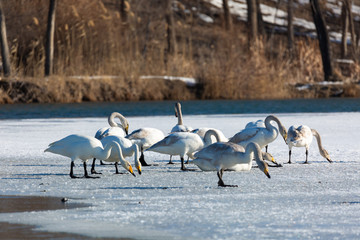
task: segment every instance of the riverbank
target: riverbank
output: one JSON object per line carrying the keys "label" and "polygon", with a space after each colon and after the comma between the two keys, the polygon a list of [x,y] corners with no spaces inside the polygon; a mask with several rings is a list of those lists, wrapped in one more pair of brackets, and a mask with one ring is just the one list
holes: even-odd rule
{"label": "riverbank", "polygon": [[[104,77],[93,78],[95,77],[72,78],[55,77],[40,79],[28,78],[24,80],[14,79],[5,79],[0,81],[0,104],[27,103],[66,103],[99,102],[138,101],[171,100],[179,101],[190,100],[215,99],[280,99],[303,98],[357,97],[360,97],[360,86],[359,82],[321,82],[298,84],[293,85],[289,84],[284,85],[281,90],[266,92],[263,87],[257,91],[258,85],[251,90],[255,94],[241,94],[247,89],[238,88],[239,93],[232,95],[213,96],[209,92],[212,87],[208,84],[199,81],[195,84],[190,85],[185,82],[180,80],[154,79],[139,79],[135,81],[126,81],[119,77]],[[224,89],[228,88],[224,85]]]}

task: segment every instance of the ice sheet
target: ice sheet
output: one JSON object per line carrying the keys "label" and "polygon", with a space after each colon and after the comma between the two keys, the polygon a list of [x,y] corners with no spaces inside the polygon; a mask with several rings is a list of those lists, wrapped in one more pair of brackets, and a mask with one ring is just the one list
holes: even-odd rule
{"label": "ice sheet", "polygon": [[[92,207],[53,211],[0,214],[0,221],[37,225],[39,229],[49,231],[62,231],[98,237],[129,237],[137,239],[336,239],[358,239],[360,234],[360,186],[359,182],[360,152],[360,113],[320,113],[276,114],[286,127],[295,124],[306,124],[320,133],[324,145],[335,163],[329,164],[318,152],[315,138],[310,148],[309,155],[310,164],[302,165],[305,158],[305,148],[294,148],[292,158],[296,163],[279,168],[270,168],[271,180],[255,167],[249,172],[225,172],[223,178],[226,184],[237,184],[239,188],[221,188],[217,186],[217,177],[215,172],[180,172],[179,157],[174,157],[176,165],[167,165],[170,156],[149,152],[144,153],[147,161],[158,163],[159,166],[143,167],[143,174],[135,178],[130,175],[114,175],[115,170],[113,166],[97,166],[97,170],[103,172],[100,179],[73,179],[69,178],[70,160],[64,157],[43,152],[49,143],[73,133],[83,134],[93,136],[98,129],[107,125],[107,118],[49,119],[0,120],[0,195],[25,195],[69,197],[69,201],[91,203]],[[244,128],[247,122],[265,118],[266,114],[234,114],[236,115],[183,116],[184,124],[194,127],[213,127],[221,130],[229,137]],[[173,115],[157,117],[129,117],[130,131],[142,127],[157,127],[167,134],[178,121]],[[286,162],[288,158],[288,149],[283,140],[279,138],[269,146],[269,152],[280,162]],[[77,175],[83,174],[82,163],[78,161],[74,170]],[[193,164],[188,167],[198,169]],[[127,158],[132,164],[134,159]]]}

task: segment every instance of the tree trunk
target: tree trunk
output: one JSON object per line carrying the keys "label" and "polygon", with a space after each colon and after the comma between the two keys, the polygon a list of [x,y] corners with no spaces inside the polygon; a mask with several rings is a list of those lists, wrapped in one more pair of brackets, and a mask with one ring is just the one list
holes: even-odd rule
{"label": "tree trunk", "polygon": [[258,32],[257,13],[256,4],[256,0],[245,0],[247,1],[248,25],[249,32],[248,39],[249,46],[253,46],[254,44],[257,40]]}
{"label": "tree trunk", "polygon": [[125,0],[120,0],[120,11],[121,21],[124,26],[127,22],[127,13]]}
{"label": "tree trunk", "polygon": [[313,17],[316,28],[318,38],[319,46],[321,53],[323,66],[324,76],[324,80],[327,81],[331,80],[333,75],[333,69],[331,60],[332,60],[330,47],[330,43],[328,33],[326,26],[325,20],[322,14],[320,6],[318,0],[310,0],[310,3]]}
{"label": "tree trunk", "polygon": [[291,55],[293,51],[294,39],[294,35],[293,18],[293,0],[288,0],[287,10],[288,14],[287,16],[288,26],[288,30],[287,34],[288,40],[288,49]]}
{"label": "tree trunk", "polygon": [[10,58],[8,43],[7,38],[6,28],[5,17],[2,6],[2,1],[0,0],[0,35],[1,52],[3,68],[4,76],[8,77],[11,73]]}
{"label": "tree trunk", "polygon": [[351,43],[353,59],[356,60],[357,50],[356,38],[355,33],[355,29],[353,20],[352,7],[352,0],[345,0],[345,4],[346,6],[349,25],[349,29],[351,37]]}
{"label": "tree trunk", "polygon": [[265,27],[260,6],[260,0],[256,0],[256,6],[257,22],[258,28],[257,28],[258,30],[257,35],[265,35]]}
{"label": "tree trunk", "polygon": [[228,0],[224,0],[222,1],[223,3],[224,16],[225,22],[225,28],[227,31],[231,31],[232,29],[232,21],[231,14],[229,9]]}
{"label": "tree trunk", "polygon": [[166,15],[165,15],[167,26],[167,52],[172,55],[176,53],[177,50],[176,41],[175,29],[173,16],[172,9],[172,0],[166,0]]}
{"label": "tree trunk", "polygon": [[55,21],[55,16],[57,0],[50,0],[49,10],[48,15],[47,29],[46,36],[45,59],[45,76],[48,76],[53,74],[53,67],[54,47],[54,41]]}
{"label": "tree trunk", "polygon": [[340,48],[341,46],[341,58],[345,58],[345,57],[347,53],[347,38],[348,22],[347,9],[345,5],[345,3],[343,3],[341,11],[342,30],[342,34],[341,43]]}

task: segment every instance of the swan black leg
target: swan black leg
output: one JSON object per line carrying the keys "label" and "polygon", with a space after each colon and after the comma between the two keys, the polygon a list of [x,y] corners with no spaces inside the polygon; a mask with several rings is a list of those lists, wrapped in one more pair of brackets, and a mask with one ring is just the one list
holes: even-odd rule
{"label": "swan black leg", "polygon": [[288,164],[291,164],[291,150],[289,150],[289,159]]}
{"label": "swan black leg", "polygon": [[87,178],[98,178],[100,177],[96,177],[90,176],[88,175],[86,162],[83,163],[84,171],[84,177]]}
{"label": "swan black leg", "polygon": [[80,178],[76,176],[73,174],[73,169],[75,165],[73,161],[71,163],[70,176],[72,178]]}
{"label": "swan black leg", "polygon": [[309,163],[308,162],[308,149],[306,149],[306,159],[304,163],[305,164]]}
{"label": "swan black leg", "polygon": [[239,187],[236,185],[225,185],[222,179],[222,176],[224,171],[222,168],[221,170],[217,172],[218,178],[219,178],[218,185],[218,186],[225,187]]}
{"label": "swan black leg", "polygon": [[143,151],[141,151],[141,155],[139,159],[142,166],[152,166],[148,164],[147,164],[144,157]]}
{"label": "swan black leg", "polygon": [[114,164],[115,166],[115,170],[116,168],[115,174],[124,174],[126,173],[119,172],[118,167],[118,162],[114,162],[116,163]]}
{"label": "swan black leg", "polygon": [[170,155],[170,159],[168,163],[169,164],[174,164],[172,161],[172,155]]}
{"label": "swan black leg", "polygon": [[119,174],[118,166],[118,162],[115,162],[115,170],[116,168],[115,174]]}
{"label": "swan black leg", "polygon": [[139,159],[140,162],[142,166],[156,166],[159,164],[148,164],[145,160],[142,146],[141,149],[141,155]]}
{"label": "swan black leg", "polygon": [[190,169],[186,168],[184,163],[184,159],[185,158],[181,157],[181,170],[186,171],[195,171],[195,169]]}
{"label": "swan black leg", "polygon": [[96,158],[94,158],[93,161],[91,170],[91,174],[101,174],[103,173],[97,172],[95,170],[95,166]]}
{"label": "swan black leg", "polygon": [[265,146],[266,152],[268,152],[268,145]]}

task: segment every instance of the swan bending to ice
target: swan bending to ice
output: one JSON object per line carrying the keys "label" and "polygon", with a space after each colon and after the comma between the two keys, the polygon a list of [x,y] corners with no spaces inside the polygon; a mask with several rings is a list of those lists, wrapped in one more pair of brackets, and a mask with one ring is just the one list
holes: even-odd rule
{"label": "swan bending to ice", "polygon": [[187,132],[176,132],[169,135],[162,140],[150,147],[147,151],[152,151],[165,154],[174,155],[179,155],[181,159],[181,170],[185,171],[190,169],[186,168],[184,164],[184,156],[186,155],[193,159],[193,153],[199,151],[205,146],[211,145],[211,136],[213,135],[219,140],[218,134],[214,130],[209,130],[205,135],[203,140],[198,134]]}
{"label": "swan bending to ice", "polygon": [[[105,146],[111,142],[115,142],[118,143],[121,148],[123,158],[124,157],[129,157],[134,156],[134,162],[139,174],[141,174],[141,164],[139,160],[139,153],[138,146],[135,144],[130,140],[126,138],[117,136],[111,136],[111,135],[101,139],[101,143]],[[118,162],[120,161],[119,156],[119,154],[116,149],[112,149],[110,156],[106,159],[103,161],[110,162],[114,162],[115,164],[116,174],[119,174],[118,167]],[[91,172],[93,174],[102,174],[95,171],[95,161],[93,161]]]}
{"label": "swan bending to ice", "polygon": [[292,147],[305,147],[306,149],[306,159],[304,163],[308,163],[308,151],[313,139],[314,135],[317,140],[318,146],[320,154],[325,158],[331,163],[332,161],[327,151],[323,148],[320,136],[318,132],[314,129],[312,129],[309,127],[305,125],[296,126],[292,125],[288,130],[288,134],[287,137],[286,142],[289,148],[289,159],[288,163],[291,163],[291,153]]}
{"label": "swan bending to ice", "polygon": [[105,146],[102,145],[101,141],[93,137],[91,137],[73,134],[68,136],[64,138],[49,144],[48,148],[43,151],[48,152],[68,157],[71,159],[70,178],[77,178],[73,173],[74,161],[78,159],[83,160],[84,174],[84,178],[97,178],[88,175],[86,165],[87,159],[96,158],[102,160],[107,159],[110,155],[113,148],[118,149],[118,158],[120,161],[122,166],[127,170],[134,176],[133,170],[130,163],[123,158],[121,148],[119,144],[115,142],[110,142]]}
{"label": "swan bending to ice", "polygon": [[212,171],[216,170],[219,179],[218,186],[225,187],[237,187],[237,185],[225,185],[222,178],[224,171],[236,167],[238,171],[250,171],[252,164],[254,158],[260,170],[264,172],[264,173],[269,179],[270,177],[267,164],[262,159],[260,146],[256,143],[249,143],[246,147],[244,152],[244,148],[236,144],[229,142],[225,143],[221,142],[217,142],[206,147],[194,154],[195,160],[194,158],[193,163],[199,167],[203,171]]}
{"label": "swan bending to ice", "polygon": [[[285,142],[287,136],[287,132],[285,128],[278,118],[273,115],[268,115],[265,120],[265,127],[256,127],[246,128],[234,135],[229,141],[230,142],[236,143],[244,147],[251,142],[256,142],[262,149],[267,145],[272,142],[278,137],[279,131]],[[271,124],[271,121],[275,121],[279,128],[279,130]]]}

